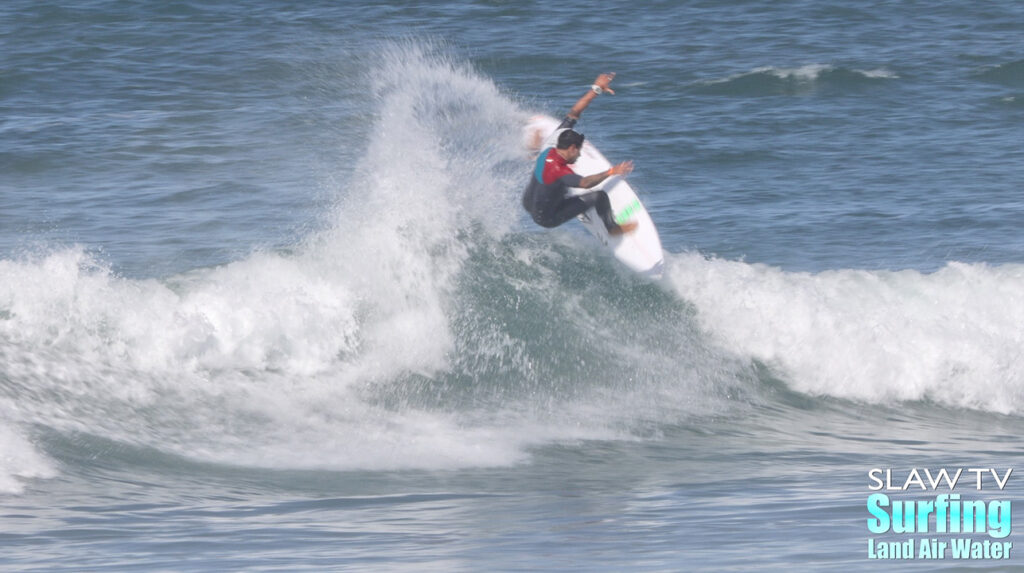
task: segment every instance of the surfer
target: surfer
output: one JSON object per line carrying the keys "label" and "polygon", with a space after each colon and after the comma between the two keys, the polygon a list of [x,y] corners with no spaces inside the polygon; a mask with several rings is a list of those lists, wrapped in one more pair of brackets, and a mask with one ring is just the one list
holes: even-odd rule
{"label": "surfer", "polygon": [[607,193],[603,189],[572,196],[568,191],[570,187],[590,189],[612,176],[625,176],[633,171],[633,161],[627,161],[613,166],[606,171],[582,177],[570,167],[580,156],[585,135],[572,129],[587,106],[601,93],[615,94],[608,86],[616,74],[608,73],[599,75],[592,86],[572,107],[557,129],[566,129],[559,136],[555,147],[544,149],[537,159],[535,170],[523,195],[522,202],[524,207],[538,225],[548,228],[556,227],[594,207],[604,223],[610,235],[621,235],[635,230],[638,224],[634,222],[616,223]]}

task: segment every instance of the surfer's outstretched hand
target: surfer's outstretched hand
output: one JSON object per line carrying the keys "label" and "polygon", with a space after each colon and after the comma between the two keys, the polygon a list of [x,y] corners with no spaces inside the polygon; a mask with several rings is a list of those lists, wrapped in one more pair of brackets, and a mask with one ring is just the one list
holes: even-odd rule
{"label": "surfer's outstretched hand", "polygon": [[610,89],[609,85],[615,76],[614,72],[600,74],[594,81],[594,85],[602,89],[602,93],[607,93],[613,95],[615,94],[614,90]]}
{"label": "surfer's outstretched hand", "polygon": [[608,176],[625,176],[629,174],[633,171],[634,165],[632,159],[618,164],[612,167],[608,171]]}
{"label": "surfer's outstretched hand", "polygon": [[568,113],[567,117],[575,122],[591,102],[595,98],[602,94],[606,93],[614,95],[615,92],[609,88],[609,83],[616,77],[614,72],[600,74],[595,80],[591,87],[573,106]]}

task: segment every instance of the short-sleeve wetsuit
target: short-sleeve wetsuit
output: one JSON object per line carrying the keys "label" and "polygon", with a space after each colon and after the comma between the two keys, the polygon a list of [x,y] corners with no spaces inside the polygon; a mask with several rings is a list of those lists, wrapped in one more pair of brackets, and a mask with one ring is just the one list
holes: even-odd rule
{"label": "short-sleeve wetsuit", "polygon": [[[594,207],[609,231],[618,227],[615,223],[607,193],[599,190],[571,196],[567,189],[571,187],[578,187],[583,177],[575,173],[566,161],[552,146],[541,152],[536,162],[534,172],[523,194],[522,202],[524,207],[538,225],[549,228],[556,227]],[[575,121],[567,117],[557,129],[574,127]]]}

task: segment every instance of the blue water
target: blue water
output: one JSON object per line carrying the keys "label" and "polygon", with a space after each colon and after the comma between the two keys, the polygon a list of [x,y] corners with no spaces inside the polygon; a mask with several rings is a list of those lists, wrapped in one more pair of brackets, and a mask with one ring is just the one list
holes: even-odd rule
{"label": "blue water", "polygon": [[[1024,4],[943,2],[525,3],[364,3],[12,2],[0,6],[0,566],[19,571],[514,570],[663,571],[1017,569],[1024,558],[870,560],[868,541],[990,536],[929,532],[872,534],[868,528],[869,470],[892,468],[899,485],[914,468],[1013,468],[1004,490],[967,472],[955,491],[965,499],[1021,500],[1024,419],[1024,147]],[[657,283],[632,276],[573,222],[551,232],[534,227],[517,203],[531,166],[520,128],[532,113],[564,113],[603,71],[616,71],[615,96],[600,96],[578,126],[612,160],[634,159],[633,182],[662,234],[667,272]],[[893,499],[934,500],[936,492],[913,487]]]}

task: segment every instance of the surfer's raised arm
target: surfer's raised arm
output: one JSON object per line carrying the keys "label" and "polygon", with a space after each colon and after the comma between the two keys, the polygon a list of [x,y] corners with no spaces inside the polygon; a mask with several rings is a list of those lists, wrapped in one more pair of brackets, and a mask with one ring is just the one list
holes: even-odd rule
{"label": "surfer's raised arm", "polygon": [[[589,90],[574,104],[559,128],[568,127],[572,129],[582,113],[597,96],[606,93],[614,95],[614,91],[608,86],[615,76],[614,72],[599,74]],[[627,161],[614,166],[606,171],[585,177],[578,183],[580,188],[589,189],[599,184],[608,178],[615,175],[624,176],[632,172],[633,168],[633,161]]]}
{"label": "surfer's raised arm", "polygon": [[[614,91],[608,86],[615,77],[615,73],[611,72],[601,74],[597,77],[591,87],[573,106],[565,118],[570,121],[563,122],[563,127],[572,127],[579,118],[582,113],[597,96],[606,93],[614,95]],[[569,122],[569,126],[564,124]]]}

